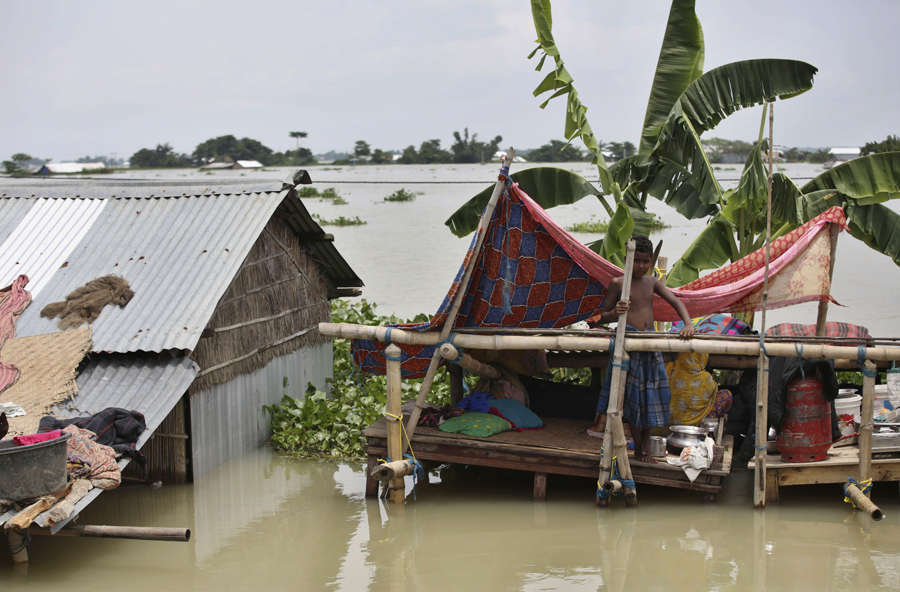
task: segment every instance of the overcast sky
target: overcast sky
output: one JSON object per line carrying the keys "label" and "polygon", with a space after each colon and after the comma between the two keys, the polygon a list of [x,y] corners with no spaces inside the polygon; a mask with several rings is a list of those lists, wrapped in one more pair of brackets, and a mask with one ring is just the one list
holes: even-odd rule
{"label": "overcast sky", "polygon": [[[224,134],[254,137],[276,151],[294,147],[289,130],[307,130],[305,144],[315,152],[350,149],[358,138],[382,149],[399,149],[435,137],[448,147],[454,130],[466,128],[484,138],[503,135],[503,146],[534,147],[562,136],[564,100],[541,111],[531,92],[542,77],[525,57],[534,46],[535,35],[528,1],[269,1],[213,2],[156,0],[152,2],[4,0],[0,47],[6,76],[0,99],[0,159],[20,151],[60,161],[90,154],[129,156],[138,149],[165,142],[189,154],[200,141]],[[806,60],[819,68],[812,91],[775,106],[775,143],[790,146],[858,146],[900,131],[900,1],[735,1],[697,0],[706,42],[705,70],[739,59],[771,57]],[[660,0],[634,2],[554,0],[554,33],[596,133],[603,141],[637,140],[670,3]],[[735,114],[706,135],[750,140],[758,133],[759,107]]]}

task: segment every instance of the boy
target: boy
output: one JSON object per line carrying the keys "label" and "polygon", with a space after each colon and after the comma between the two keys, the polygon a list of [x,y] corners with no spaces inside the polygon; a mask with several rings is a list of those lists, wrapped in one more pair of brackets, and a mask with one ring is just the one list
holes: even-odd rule
{"label": "boy", "polygon": [[[629,368],[624,393],[624,420],[631,425],[635,446],[635,457],[644,462],[650,462],[649,449],[650,427],[668,426],[670,394],[668,380],[661,352],[630,352]],[[601,315],[593,317],[593,321],[602,323],[616,320],[621,313],[627,313],[627,330],[648,331],[653,329],[653,295],[658,294],[676,310],[684,323],[684,327],[680,332],[680,337],[689,339],[694,333],[692,322],[685,306],[662,281],[647,273],[652,265],[653,245],[646,236],[633,236],[636,243],[630,300],[620,300],[624,277],[618,277],[612,280],[600,308]],[[589,434],[602,436],[605,427],[607,407],[610,393],[611,365],[605,378],[597,408],[597,418],[594,426],[588,430]]]}

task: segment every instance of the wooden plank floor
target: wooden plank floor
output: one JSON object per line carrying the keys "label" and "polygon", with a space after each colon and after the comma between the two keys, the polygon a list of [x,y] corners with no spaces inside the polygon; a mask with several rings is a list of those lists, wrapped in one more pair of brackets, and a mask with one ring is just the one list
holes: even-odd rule
{"label": "wooden plank floor", "polygon": [[[769,454],[766,458],[766,494],[767,501],[777,501],[779,496],[779,487],[786,486],[831,483],[846,483],[849,477],[859,480],[859,455],[858,446],[831,447],[828,452],[828,458],[821,461],[800,463],[783,461],[780,454]],[[872,459],[872,478],[874,482],[900,480],[900,457],[877,458],[877,456]],[[751,459],[748,464],[750,469],[755,469],[755,460]]]}
{"label": "wooden plank floor", "polygon": [[[589,422],[545,417],[545,428],[518,432],[506,432],[485,438],[443,432],[435,428],[418,427],[412,441],[412,447],[418,459],[530,471],[535,472],[535,496],[542,498],[546,474],[562,474],[596,478],[601,457],[601,439],[588,436],[585,432]],[[703,473],[692,484],[681,469],[662,462],[645,463],[630,459],[635,482],[695,490],[714,495],[722,488],[722,479],[731,472],[732,437],[726,437],[722,461]],[[382,418],[365,430],[370,466],[386,453],[386,421]],[[377,491],[377,483],[367,482],[367,492],[372,495]]]}

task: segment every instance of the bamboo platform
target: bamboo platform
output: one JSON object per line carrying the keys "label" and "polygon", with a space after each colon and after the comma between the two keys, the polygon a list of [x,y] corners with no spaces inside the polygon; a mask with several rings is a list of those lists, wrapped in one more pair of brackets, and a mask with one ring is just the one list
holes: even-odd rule
{"label": "bamboo platform", "polygon": [[[767,454],[766,459],[766,502],[777,502],[779,498],[779,488],[783,486],[834,483],[846,483],[849,477],[860,481],[860,459],[858,446],[833,446],[829,449],[827,460],[800,463],[783,461],[780,454]],[[872,456],[870,476],[874,482],[887,481],[900,481],[900,457],[880,458]],[[748,468],[755,469],[755,459],[751,459],[748,464]]]}
{"label": "bamboo platform", "polygon": [[[543,417],[546,426],[542,429],[500,433],[487,438],[482,438],[443,432],[436,428],[419,426],[412,438],[412,448],[418,460],[473,465],[534,472],[533,496],[537,499],[545,499],[548,475],[555,474],[585,477],[595,479],[601,458],[601,439],[587,436],[585,430],[590,421]],[[692,490],[703,493],[708,501],[713,501],[723,485],[723,479],[730,474],[733,445],[732,436],[725,436],[721,459],[691,483],[681,469],[663,462],[646,463],[630,458],[634,480],[638,483]],[[387,451],[387,432],[385,419],[381,418],[365,430],[368,460],[366,495],[372,497],[378,494],[378,482],[368,475]]]}

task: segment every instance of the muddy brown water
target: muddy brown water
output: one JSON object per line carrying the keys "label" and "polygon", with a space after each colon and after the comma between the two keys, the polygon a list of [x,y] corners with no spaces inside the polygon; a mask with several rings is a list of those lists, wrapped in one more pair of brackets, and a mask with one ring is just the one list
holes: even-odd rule
{"label": "muddy brown water", "polygon": [[877,486],[874,496],[888,516],[877,524],[842,503],[838,485],[783,488],[781,502],[762,511],[751,508],[749,473],[733,475],[717,503],[705,503],[699,494],[639,485],[640,506],[634,510],[617,503],[605,510],[594,507],[592,480],[549,476],[547,501],[532,501],[530,475],[521,472],[455,467],[433,473],[431,484],[419,484],[401,507],[365,497],[362,463],[300,461],[282,457],[265,448],[229,462],[192,484],[151,489],[140,484],[105,493],[82,514],[82,523],[190,527],[193,533],[189,543],[34,537],[27,573],[0,561],[0,591],[39,590],[94,591],[106,585],[131,590],[721,590],[900,590],[900,502],[896,483]]}
{"label": "muddy brown water", "polygon": [[[300,461],[281,457],[266,448],[229,462],[192,484],[151,489],[140,485],[105,493],[82,514],[82,523],[189,527],[193,534],[189,543],[34,537],[28,569],[16,569],[0,558],[0,591],[95,590],[108,585],[133,590],[757,590],[900,590],[900,497],[896,483],[877,484],[873,497],[888,516],[876,524],[845,505],[838,485],[781,488],[781,502],[762,511],[752,509],[749,473],[734,473],[716,504],[706,504],[698,494],[640,485],[638,509],[594,507],[592,480],[550,476],[547,502],[532,501],[530,474],[459,467],[441,470],[431,485],[420,484],[403,507],[364,498],[363,463]],[[334,186],[349,203],[343,207],[324,200],[305,199],[308,209],[327,218],[361,216],[369,224],[357,227],[327,227],[340,251],[366,283],[365,297],[379,303],[379,311],[407,316],[437,310],[470,240],[452,237],[442,220],[496,175],[496,165],[442,166],[311,167],[318,188]],[[11,195],[145,195],[277,187],[287,170],[203,173],[179,170],[118,173],[99,180],[0,180],[0,193]],[[835,270],[834,296],[846,307],[832,307],[830,318],[867,325],[875,336],[900,336],[900,310],[896,309],[897,267],[889,260],[842,233]],[[674,260],[705,222],[682,220],[653,200],[650,207],[674,226],[653,237],[665,239],[664,253]],[[595,199],[553,209],[553,217],[564,225],[603,214]],[[771,311],[768,322],[815,322],[815,304]],[[422,192],[413,203],[384,203],[383,197],[400,188]],[[802,178],[822,171],[809,165],[787,165],[789,175]],[[738,166],[723,166],[722,178],[738,177]],[[584,164],[570,165],[589,177],[597,174]],[[379,179],[379,184],[347,182]],[[576,235],[587,242],[596,236]]]}

